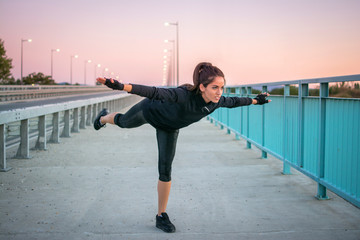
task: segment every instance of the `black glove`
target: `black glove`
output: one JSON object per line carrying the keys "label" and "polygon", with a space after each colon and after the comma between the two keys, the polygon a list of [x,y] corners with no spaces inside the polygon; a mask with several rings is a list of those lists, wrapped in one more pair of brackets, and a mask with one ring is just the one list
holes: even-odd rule
{"label": "black glove", "polygon": [[123,90],[124,88],[124,84],[121,83],[116,80],[109,78],[111,79],[105,78],[106,79],[105,84],[108,87],[114,90]]}
{"label": "black glove", "polygon": [[259,94],[253,99],[257,100],[257,104],[260,105],[262,105],[269,102],[270,101],[266,99],[267,95],[266,93],[263,93]]}

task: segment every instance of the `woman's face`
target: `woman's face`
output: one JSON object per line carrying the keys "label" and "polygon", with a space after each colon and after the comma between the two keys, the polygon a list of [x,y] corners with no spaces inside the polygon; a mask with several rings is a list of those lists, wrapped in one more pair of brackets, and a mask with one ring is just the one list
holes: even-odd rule
{"label": "woman's face", "polygon": [[209,84],[205,88],[203,84],[200,84],[200,88],[201,94],[206,103],[212,102],[215,103],[219,102],[221,96],[223,92],[224,84],[224,78],[222,77],[215,77],[215,79]]}

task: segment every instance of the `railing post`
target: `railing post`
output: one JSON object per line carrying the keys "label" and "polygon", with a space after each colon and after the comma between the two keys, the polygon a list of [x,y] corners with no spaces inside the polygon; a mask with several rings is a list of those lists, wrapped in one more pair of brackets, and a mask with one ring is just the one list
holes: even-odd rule
{"label": "railing post", "polygon": [[20,133],[20,145],[17,152],[16,157],[17,158],[21,158],[28,159],[30,158],[29,151],[29,119],[23,119],[25,120],[21,120]]}
{"label": "railing post", "polygon": [[1,153],[0,160],[0,172],[6,172],[12,169],[6,165],[6,143],[5,128],[5,124],[0,124],[0,155]]}
{"label": "railing post", "polygon": [[[241,120],[240,131],[241,135],[244,135],[244,115],[243,117],[244,111],[244,107],[242,107],[240,108],[241,114]],[[244,97],[246,94],[246,89],[245,87],[241,87],[241,97]]]}
{"label": "railing post", "polygon": [[79,109],[77,108],[76,107],[73,111],[73,126],[71,130],[71,132],[75,133],[79,133]]}
{"label": "railing post", "polygon": [[284,115],[283,119],[284,123],[283,134],[283,172],[281,172],[285,175],[287,175],[291,174],[290,164],[289,166],[289,164],[285,162],[286,156],[287,142],[286,138],[287,134],[286,113],[286,97],[289,96],[290,96],[290,85],[285,85],[284,88],[284,98],[283,109]]}
{"label": "railing post", "polygon": [[[249,118],[250,109],[251,108],[247,107],[247,138],[249,138],[250,134],[249,132],[250,126],[249,120],[250,116]],[[249,95],[253,94],[252,93],[252,87],[247,87],[247,96],[250,97]],[[251,147],[251,142],[249,141],[247,141],[247,148],[250,149]]]}
{"label": "railing post", "polygon": [[59,140],[59,112],[55,112],[57,113],[53,113],[52,127],[52,129],[53,127],[52,132],[50,140],[51,143],[57,143],[61,142]]}
{"label": "railing post", "polygon": [[299,82],[298,89],[298,111],[299,115],[298,122],[299,129],[298,133],[299,139],[298,144],[299,142],[298,149],[299,149],[298,154],[298,166],[302,168],[304,164],[304,131],[305,133],[304,124],[304,115],[305,111],[304,106],[304,98],[309,96],[309,84],[307,83],[302,84],[304,83]]}
{"label": "railing post", "polygon": [[[237,133],[240,132],[241,127],[241,123],[240,125],[240,129],[235,129],[235,137],[238,141],[240,139],[240,135]],[[238,87],[235,88],[235,93],[237,97],[239,97],[241,93],[240,92],[240,88]],[[242,121],[242,119],[239,120]]]}
{"label": "railing post", "polygon": [[[230,110],[231,109],[227,108],[222,109],[226,111],[226,122],[227,130],[227,134],[231,134],[230,125]],[[226,94],[228,94],[228,97],[231,93],[231,88],[225,88]]]}
{"label": "railing post", "polygon": [[80,119],[81,119],[80,122],[80,129],[85,129],[86,127],[86,107],[84,106],[82,107],[81,108],[81,112],[80,116],[81,114]]}
{"label": "railing post", "polygon": [[230,108],[225,108],[227,115],[227,121],[226,123],[227,127],[227,134],[231,134],[230,125]]}
{"label": "railing post", "polygon": [[63,132],[61,136],[62,137],[70,137],[70,110],[65,110],[64,117],[64,127]]}
{"label": "railing post", "polygon": [[[320,113],[319,134],[319,141],[320,139],[319,147],[318,168],[318,176],[320,179],[324,178],[325,162],[325,133],[326,111],[326,99],[329,95],[329,88],[328,83],[320,83],[319,103],[320,105]],[[321,200],[325,199],[329,199],[327,195],[326,187],[319,183],[318,184],[318,192],[316,197]]]}
{"label": "railing post", "polygon": [[[264,148],[265,144],[265,105],[266,104],[262,105],[262,145]],[[267,158],[267,152],[263,150],[262,151],[262,158],[265,159]],[[268,91],[267,86],[263,86],[262,88],[262,92],[264,93]]]}
{"label": "railing post", "polygon": [[38,128],[39,133],[37,141],[35,147],[35,149],[44,150],[46,150],[46,141],[47,143],[46,134],[46,115],[44,115],[39,117]]}

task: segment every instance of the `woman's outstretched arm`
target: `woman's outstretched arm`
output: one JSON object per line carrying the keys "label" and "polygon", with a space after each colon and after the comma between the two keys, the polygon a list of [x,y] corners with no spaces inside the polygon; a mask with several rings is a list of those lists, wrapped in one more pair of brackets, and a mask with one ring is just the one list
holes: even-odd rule
{"label": "woman's outstretched arm", "polygon": [[[123,88],[122,90],[130,93],[132,89],[132,85],[130,84],[123,84]],[[105,85],[106,80],[107,79],[103,78],[100,77],[96,79],[97,81],[98,82]],[[114,83],[114,80],[112,79],[109,80],[113,83]]]}
{"label": "woman's outstretched arm", "polygon": [[101,83],[114,90],[119,90],[126,91],[129,93],[134,94],[151,99],[155,99],[168,101],[175,102],[181,102],[186,100],[186,91],[182,88],[161,88],[150,86],[141,85],[135,84],[122,84],[116,80],[103,78],[99,77],[101,78],[97,78],[97,82]]}

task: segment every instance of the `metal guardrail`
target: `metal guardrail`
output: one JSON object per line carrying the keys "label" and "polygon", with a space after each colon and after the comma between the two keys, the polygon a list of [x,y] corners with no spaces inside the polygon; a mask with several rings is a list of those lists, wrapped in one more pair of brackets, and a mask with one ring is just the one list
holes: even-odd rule
{"label": "metal guardrail", "polygon": [[94,86],[78,85],[37,85],[33,84],[35,85],[0,85],[0,92],[5,91],[20,91],[35,90],[39,90],[58,89],[87,89],[103,87],[103,85]]}
{"label": "metal guardrail", "polygon": [[0,85],[0,102],[12,101],[28,99],[42,98],[59,96],[79,94],[82,94],[98,92],[112,91],[112,90],[102,85],[100,86],[79,86],[57,85],[34,85],[36,86],[28,85]]}
{"label": "metal guardrail", "polygon": [[[10,153],[10,149],[17,148],[15,158],[30,158],[30,150],[31,140],[35,140],[33,144],[35,149],[45,150],[47,143],[58,143],[61,137],[70,137],[72,132],[77,132],[92,124],[97,114],[101,109],[106,107],[111,111],[118,111],[138,101],[141,98],[135,95],[122,94],[118,95],[114,95],[98,98],[94,98],[63,103],[39,106],[0,112],[0,171],[5,172],[11,170],[6,161],[7,157]],[[10,134],[18,131],[9,129],[19,127],[18,134]]]}
{"label": "metal guardrail", "polygon": [[[260,87],[264,93],[271,86],[284,86],[284,96],[270,96],[272,103],[261,106],[250,106],[231,109],[221,108],[212,113],[208,119],[226,129],[228,133],[234,132],[237,138],[242,136],[247,142],[247,147],[251,149],[251,143],[262,150],[262,157],[266,158],[268,153],[283,161],[283,174],[291,174],[290,167],[298,170],[318,183],[317,199],[328,199],[326,189],[330,190],[359,207],[360,207],[360,99],[348,98],[335,98],[329,97],[329,83],[349,81],[360,81],[360,75],[347,76],[269,83],[226,87],[227,95],[244,96],[252,97],[252,89]],[[320,93],[318,97],[309,96],[309,85],[313,83],[319,83]],[[290,85],[298,85],[298,96],[290,96]],[[230,89],[235,90],[235,94],[230,94]]]}

